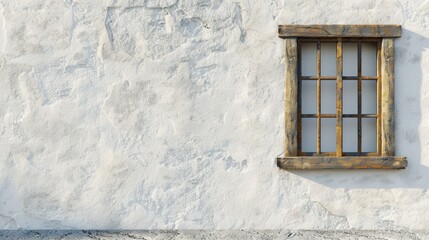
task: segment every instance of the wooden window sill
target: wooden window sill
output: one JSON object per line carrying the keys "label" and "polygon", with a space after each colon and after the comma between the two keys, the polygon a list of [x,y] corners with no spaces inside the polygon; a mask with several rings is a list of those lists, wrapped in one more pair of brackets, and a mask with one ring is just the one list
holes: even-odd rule
{"label": "wooden window sill", "polygon": [[347,156],[343,157],[321,156],[299,156],[295,157],[285,157],[277,158],[277,164],[279,168],[287,170],[304,170],[327,169],[405,169],[407,166],[407,162],[406,157],[394,156]]}

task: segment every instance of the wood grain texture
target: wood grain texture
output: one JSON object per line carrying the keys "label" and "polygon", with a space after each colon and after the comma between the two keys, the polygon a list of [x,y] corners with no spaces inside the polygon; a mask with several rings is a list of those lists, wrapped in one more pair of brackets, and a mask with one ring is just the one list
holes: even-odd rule
{"label": "wood grain texture", "polygon": [[401,37],[401,33],[402,33],[400,25],[278,25],[278,34],[280,38],[299,37],[312,37],[316,38],[327,37],[342,37],[346,38],[351,37],[384,38],[396,38]]}
{"label": "wood grain texture", "polygon": [[342,55],[343,48],[341,39],[339,37],[336,48],[336,79],[337,77],[336,84],[336,152],[338,157],[342,156],[343,148],[343,115],[342,117],[343,111],[343,79],[342,81],[343,73],[343,53]]}
{"label": "wood grain texture", "polygon": [[327,169],[405,169],[407,166],[407,161],[405,157],[397,157],[389,156],[381,157],[373,156],[369,157],[360,156],[356,157],[286,157],[277,159],[277,163],[278,167],[283,169],[290,170],[304,170]]}
{"label": "wood grain texture", "polygon": [[387,38],[382,40],[381,53],[381,121],[381,156],[393,156],[395,153],[395,130],[394,107],[395,109],[394,100],[394,42],[392,38]]}
{"label": "wood grain texture", "polygon": [[[407,161],[405,157],[394,156],[395,152],[394,121],[394,47],[393,38],[401,36],[401,29],[399,25],[312,25],[308,26],[296,25],[281,25],[279,29],[279,35],[285,37],[286,47],[286,75],[285,98],[285,156],[277,159],[278,166],[283,169],[296,170],[327,169],[403,169],[407,167]],[[317,45],[317,76],[301,76],[299,57],[300,48],[299,43],[302,39],[298,37],[306,39],[313,39]],[[299,84],[301,80],[317,80],[317,114],[300,114]],[[303,153],[300,149],[300,119],[308,117],[317,118],[317,152]],[[360,36],[377,42],[377,76],[362,76],[362,49]],[[336,40],[336,76],[321,76],[320,72],[321,68],[320,43],[324,39]],[[342,44],[345,39],[358,39],[358,76],[343,76],[343,48]],[[377,118],[377,152],[362,152],[361,123],[361,117],[370,118]],[[320,121],[321,117],[336,118],[336,142],[337,146],[335,152],[321,152],[321,126]],[[358,136],[358,152],[343,152],[343,118],[352,117],[359,119]],[[321,114],[320,110],[321,106],[321,80],[336,80],[336,114]],[[354,80],[358,79],[358,114],[343,114],[343,80]],[[362,80],[377,80],[377,114],[362,114]]]}
{"label": "wood grain texture", "polygon": [[285,137],[286,135],[285,144],[285,156],[296,156],[298,149],[298,106],[298,76],[297,72],[298,68],[298,58],[297,39],[291,38],[291,39],[285,39],[286,45],[285,57],[286,65],[285,92],[284,91],[285,101]]}

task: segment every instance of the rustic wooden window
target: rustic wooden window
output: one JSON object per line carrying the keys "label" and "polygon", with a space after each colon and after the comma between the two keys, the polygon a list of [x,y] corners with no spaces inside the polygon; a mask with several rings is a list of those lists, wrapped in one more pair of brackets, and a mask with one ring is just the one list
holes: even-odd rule
{"label": "rustic wooden window", "polygon": [[[279,37],[285,39],[286,45],[285,124],[285,156],[277,159],[278,167],[285,169],[388,169],[403,169],[408,165],[405,157],[395,156],[394,117],[394,38],[401,37],[401,27],[397,25],[279,25]],[[367,142],[362,137],[364,123],[373,121],[374,127],[374,134],[375,138],[373,150],[367,152],[363,147]],[[373,46],[374,52],[374,73],[367,73],[363,68],[370,60],[365,59],[363,48],[367,46]],[[374,112],[363,111],[364,103],[367,98],[362,90],[370,88],[377,94],[374,98]],[[322,89],[330,89],[333,94],[327,94],[332,98],[333,106],[331,112],[324,111],[323,106]],[[355,51],[355,57],[351,60],[355,65],[354,72],[344,68],[344,56],[349,54],[350,44]],[[315,131],[315,151],[308,151],[302,147],[308,144],[306,134],[310,131]],[[324,49],[333,49],[333,55],[330,59],[335,67],[329,71],[324,70],[325,61],[329,61],[328,57],[322,57]],[[344,104],[348,102],[353,97],[357,104],[355,112],[345,112]],[[314,112],[303,112],[303,106],[313,101],[315,105]],[[343,148],[346,141],[356,142],[355,152]],[[311,82],[316,93],[314,97],[307,96],[305,90]],[[330,129],[334,132],[334,138],[330,140],[323,136]],[[323,149],[327,141],[335,142],[334,149]],[[313,58],[303,53],[309,49],[311,45],[315,53]],[[315,68],[313,72],[304,71],[310,63],[315,63]],[[350,84],[355,85],[356,93],[347,89]],[[347,130],[355,125],[355,137]],[[314,122],[315,128],[303,126],[308,122]],[[324,124],[330,122],[331,126]]]}

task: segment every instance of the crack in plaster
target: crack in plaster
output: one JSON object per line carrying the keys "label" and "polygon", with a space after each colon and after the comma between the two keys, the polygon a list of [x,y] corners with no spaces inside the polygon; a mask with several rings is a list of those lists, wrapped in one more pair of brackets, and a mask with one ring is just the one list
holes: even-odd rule
{"label": "crack in plaster", "polygon": [[347,228],[351,228],[350,224],[348,220],[347,216],[344,216],[336,214],[329,210],[325,205],[318,201],[313,201],[313,203],[315,203],[322,207],[328,215],[330,215],[337,218],[342,219],[339,221],[344,222],[347,224]]}

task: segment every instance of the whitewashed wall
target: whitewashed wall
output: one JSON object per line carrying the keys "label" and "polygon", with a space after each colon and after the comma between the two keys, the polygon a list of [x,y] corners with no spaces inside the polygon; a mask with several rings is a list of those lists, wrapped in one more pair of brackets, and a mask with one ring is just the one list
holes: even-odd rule
{"label": "whitewashed wall", "polygon": [[[130,0],[0,0],[0,39],[0,229],[32,228],[67,229],[76,228],[147,229],[381,229],[429,229],[429,93],[429,1],[415,0],[288,1]],[[396,76],[397,154],[409,157],[409,168],[401,171],[333,171],[287,172],[277,168],[275,158],[283,152],[283,138],[284,42],[277,37],[277,24],[402,24],[404,36],[396,41]]]}

